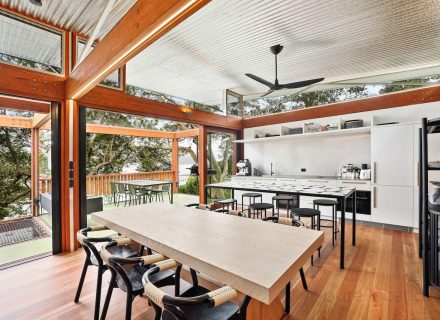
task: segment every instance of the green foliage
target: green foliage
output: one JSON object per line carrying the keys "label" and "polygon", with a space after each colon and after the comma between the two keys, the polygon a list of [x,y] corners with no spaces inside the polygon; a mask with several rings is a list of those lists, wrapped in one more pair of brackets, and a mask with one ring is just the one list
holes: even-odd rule
{"label": "green foliage", "polygon": [[30,213],[30,198],[31,176],[31,131],[28,129],[10,128],[0,127],[0,163],[2,164],[0,167],[0,219],[10,216],[19,215],[25,215]]}
{"label": "green foliage", "polygon": [[127,84],[126,87],[126,94],[129,95],[140,97],[166,103],[189,107],[195,109],[215,113],[222,113],[221,107],[217,106],[211,106],[188,100],[175,97],[165,94],[142,88],[138,86]]}
{"label": "green foliage", "polygon": [[179,186],[179,192],[181,193],[194,195],[198,195],[199,193],[199,181],[198,177],[194,176],[190,176],[184,185]]}
{"label": "green foliage", "polygon": [[0,61],[6,62],[12,64],[30,68],[45,71],[61,74],[61,68],[56,66],[48,65],[36,62],[22,58],[9,55],[4,53],[0,53]]}

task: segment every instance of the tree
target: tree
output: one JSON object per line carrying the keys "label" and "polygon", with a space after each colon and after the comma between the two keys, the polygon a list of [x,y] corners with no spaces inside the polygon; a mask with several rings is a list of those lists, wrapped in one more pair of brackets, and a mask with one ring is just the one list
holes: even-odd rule
{"label": "tree", "polygon": [[[25,215],[30,213],[31,164],[31,133],[30,129],[10,128],[0,127],[0,163],[2,164],[0,167],[0,219],[10,216],[21,215]],[[6,113],[3,109],[0,114],[5,115]]]}

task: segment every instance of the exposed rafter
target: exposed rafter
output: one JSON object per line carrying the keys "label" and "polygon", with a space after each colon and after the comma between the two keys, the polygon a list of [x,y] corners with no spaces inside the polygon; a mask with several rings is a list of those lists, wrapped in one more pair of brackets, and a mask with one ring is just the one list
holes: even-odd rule
{"label": "exposed rafter", "polygon": [[77,66],[66,81],[66,98],[77,100],[83,96],[107,76],[120,67],[126,62],[138,53],[209,2],[209,0],[187,0],[183,1],[169,0],[139,0],[86,58],[82,63]]}

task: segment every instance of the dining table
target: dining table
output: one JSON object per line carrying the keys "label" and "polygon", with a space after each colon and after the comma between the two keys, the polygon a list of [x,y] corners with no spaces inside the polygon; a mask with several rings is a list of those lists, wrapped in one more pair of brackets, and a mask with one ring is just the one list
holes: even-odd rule
{"label": "dining table", "polygon": [[247,318],[254,320],[281,319],[284,313],[290,313],[290,299],[286,299],[284,307],[279,296],[286,288],[290,288],[290,283],[300,269],[323,244],[324,234],[320,231],[252,219],[166,203],[149,203],[140,205],[103,211],[92,214],[93,220],[145,246],[205,275],[207,279],[213,279],[218,283],[227,285],[250,297],[251,301],[248,307]]}
{"label": "dining table", "polygon": [[231,190],[231,195],[233,199],[235,190],[268,193],[273,193],[277,195],[290,195],[298,197],[298,206],[301,207],[300,196],[306,196],[335,199],[338,203],[340,207],[341,222],[340,229],[340,268],[345,269],[345,234],[347,201],[352,201],[352,245],[356,246],[356,188],[344,187],[333,187],[321,185],[302,185],[289,182],[265,181],[245,181],[227,181],[210,184],[205,185],[205,194],[208,195],[208,191],[213,188]]}
{"label": "dining table", "polygon": [[170,203],[173,203],[173,194],[172,181],[168,180],[153,180],[144,179],[140,180],[135,180],[119,181],[115,181],[115,183],[119,184],[128,185],[132,185],[136,187],[137,188],[147,189],[156,186],[169,186],[169,199]]}

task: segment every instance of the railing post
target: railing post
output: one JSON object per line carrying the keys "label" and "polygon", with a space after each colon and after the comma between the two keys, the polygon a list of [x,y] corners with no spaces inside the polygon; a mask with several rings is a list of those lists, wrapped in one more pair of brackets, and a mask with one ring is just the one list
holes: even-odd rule
{"label": "railing post", "polygon": [[172,165],[173,175],[172,180],[173,184],[173,192],[178,192],[177,181],[178,183],[179,169],[179,154],[178,139],[173,137],[172,142]]}

